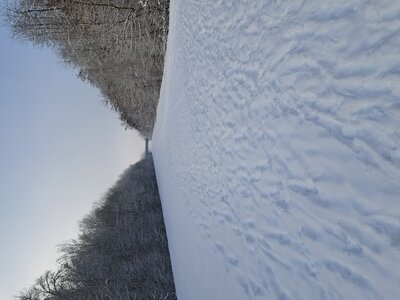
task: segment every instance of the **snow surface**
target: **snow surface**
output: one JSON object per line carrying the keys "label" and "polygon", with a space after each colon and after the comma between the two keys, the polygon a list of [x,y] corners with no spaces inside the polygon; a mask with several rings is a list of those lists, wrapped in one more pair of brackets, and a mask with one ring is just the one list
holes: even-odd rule
{"label": "snow surface", "polygon": [[400,299],[400,0],[273,1],[263,0],[244,1],[215,1],[171,0],[170,30],[165,70],[152,148],[165,217],[178,299],[352,299]]}

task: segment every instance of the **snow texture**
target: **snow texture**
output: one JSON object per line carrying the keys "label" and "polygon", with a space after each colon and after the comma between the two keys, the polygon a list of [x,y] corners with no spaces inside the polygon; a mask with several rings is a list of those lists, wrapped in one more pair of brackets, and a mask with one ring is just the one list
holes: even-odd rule
{"label": "snow texture", "polygon": [[400,299],[400,0],[272,1],[268,0],[214,1],[176,0],[171,3],[170,29],[165,70],[152,147],[165,218],[177,292],[179,300],[214,299],[347,299]]}

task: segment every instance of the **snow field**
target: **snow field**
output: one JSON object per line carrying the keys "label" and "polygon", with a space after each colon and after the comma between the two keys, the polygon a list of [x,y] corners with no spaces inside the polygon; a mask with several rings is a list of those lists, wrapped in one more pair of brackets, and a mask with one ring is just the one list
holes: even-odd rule
{"label": "snow field", "polygon": [[335,1],[207,1],[181,0],[171,2],[170,29],[163,83],[152,147],[160,193],[162,200],[178,299],[385,299],[389,300],[400,299],[400,12],[400,1],[339,0]]}

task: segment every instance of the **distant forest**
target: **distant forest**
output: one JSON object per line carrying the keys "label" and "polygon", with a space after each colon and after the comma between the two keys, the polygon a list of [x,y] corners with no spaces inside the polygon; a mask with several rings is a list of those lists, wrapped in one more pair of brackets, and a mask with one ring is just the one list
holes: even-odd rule
{"label": "distant forest", "polygon": [[14,0],[10,0],[6,6],[5,11],[8,22],[15,37],[24,41],[30,41],[38,45],[54,48],[66,63],[75,67],[78,71],[78,76],[101,90],[104,103],[119,113],[121,120],[126,127],[137,129],[143,136],[151,137],[154,124],[162,77],[168,27],[169,0]]}
{"label": "distant forest", "polygon": [[45,272],[36,282],[33,286],[20,294],[16,299],[23,300],[126,300],[132,299],[143,300],[159,299],[167,300],[176,299],[175,291],[166,235],[157,184],[151,154],[126,170],[114,187],[110,189],[100,202],[95,205],[91,213],[81,221],[79,239],[69,241],[60,247],[59,270]]}

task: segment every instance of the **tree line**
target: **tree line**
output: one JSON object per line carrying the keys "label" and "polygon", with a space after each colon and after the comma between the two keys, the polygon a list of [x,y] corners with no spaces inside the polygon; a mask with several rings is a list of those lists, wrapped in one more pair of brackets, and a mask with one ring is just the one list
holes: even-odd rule
{"label": "tree line", "polygon": [[162,77],[168,27],[169,0],[17,0],[8,2],[5,11],[8,22],[15,37],[24,41],[29,41],[41,46],[47,46],[55,49],[66,63],[75,67],[78,71],[78,77],[99,88],[102,94],[104,103],[119,113],[121,120],[125,126],[139,130],[145,136],[150,137],[154,124]]}
{"label": "tree line", "polygon": [[146,300],[157,299],[170,300],[176,298],[172,272],[162,212],[151,154],[141,161],[127,169],[114,187],[110,189],[100,202],[95,205],[91,213],[81,221],[79,237],[60,246],[60,257],[58,261],[58,269],[54,271],[48,271],[38,278],[32,287],[22,292],[16,299],[23,300],[117,300],[141,299]]}

